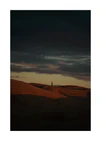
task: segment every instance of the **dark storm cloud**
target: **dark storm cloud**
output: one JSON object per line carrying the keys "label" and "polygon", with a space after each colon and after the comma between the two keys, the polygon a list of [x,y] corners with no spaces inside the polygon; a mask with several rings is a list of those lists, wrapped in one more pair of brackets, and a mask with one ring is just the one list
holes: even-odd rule
{"label": "dark storm cloud", "polygon": [[22,64],[24,63],[20,64],[12,63],[11,66],[11,70],[14,72],[35,72],[39,73],[54,74],[60,74],[64,76],[69,76],[79,79],[86,80],[90,80],[90,68],[89,64],[87,65],[86,63],[82,64],[79,62],[69,62],[68,64],[66,63],[67,64],[62,64],[58,63],[57,66],[55,65],[45,64],[41,65],[37,64],[33,65],[35,64]]}
{"label": "dark storm cloud", "polygon": [[11,55],[11,62],[14,62],[18,63],[22,62],[29,63],[44,64],[49,63],[56,64],[57,62],[57,60],[52,59],[50,60],[45,58],[45,57],[42,53],[38,54],[30,53],[25,53],[19,52],[21,53],[16,52],[12,52]]}
{"label": "dark storm cloud", "polygon": [[30,52],[35,51],[35,53],[39,52],[44,53],[44,52],[48,53],[51,50],[54,54],[54,51],[60,50],[60,53],[63,49],[64,53],[66,51],[78,54],[80,53],[89,54],[89,49],[90,38],[89,33],[90,29],[89,27],[90,22],[90,18],[89,20],[90,15],[89,11],[77,12],[78,11],[70,12],[44,12],[18,12],[12,11],[11,16],[11,38],[12,36],[11,45],[11,49],[20,52]]}
{"label": "dark storm cloud", "polygon": [[[55,74],[59,72],[56,70],[50,69],[47,65],[47,67],[42,66],[40,67],[41,66],[32,67],[28,67],[14,64],[11,64],[11,70],[14,72],[33,72],[42,73],[51,74]],[[47,68],[49,69],[46,69]]]}
{"label": "dark storm cloud", "polygon": [[71,65],[62,65],[58,68],[62,73],[63,71],[63,75],[66,75],[71,76],[78,79],[86,80],[90,80],[90,67],[88,63],[88,65],[86,64],[74,63]]}
{"label": "dark storm cloud", "polygon": [[[11,11],[11,62],[17,64],[25,63],[25,66],[17,65],[11,65],[11,69],[12,71],[23,72],[32,72],[52,74],[56,74],[67,75],[80,79],[88,79],[90,76],[90,21],[90,11]],[[33,66],[28,67],[28,64],[33,64],[37,66],[35,67],[31,67]],[[50,67],[49,66],[49,65],[54,65]]]}
{"label": "dark storm cloud", "polygon": [[43,68],[43,69],[50,68],[46,65],[40,65],[36,67],[40,69]]}
{"label": "dark storm cloud", "polygon": [[77,63],[79,64],[74,63],[73,65],[61,65],[59,68],[59,70],[62,70],[66,72],[71,72],[74,73],[72,72],[79,73],[90,73],[90,66],[86,64],[81,64]]}

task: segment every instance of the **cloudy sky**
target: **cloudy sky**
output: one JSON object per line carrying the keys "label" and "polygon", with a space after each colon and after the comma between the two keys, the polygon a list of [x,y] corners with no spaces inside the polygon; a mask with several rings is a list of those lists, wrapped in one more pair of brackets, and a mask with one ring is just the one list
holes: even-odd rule
{"label": "cloudy sky", "polygon": [[11,11],[11,78],[27,82],[34,82],[46,84],[50,84],[52,80],[54,84],[59,85],[77,85],[81,86],[90,87],[90,11]]}

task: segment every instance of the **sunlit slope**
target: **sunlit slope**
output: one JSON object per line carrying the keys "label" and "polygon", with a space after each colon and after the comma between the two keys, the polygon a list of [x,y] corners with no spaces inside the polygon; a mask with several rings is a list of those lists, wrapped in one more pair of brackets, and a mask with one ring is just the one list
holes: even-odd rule
{"label": "sunlit slope", "polygon": [[47,90],[39,88],[30,84],[20,81],[11,79],[11,94],[31,94],[39,96],[42,96],[55,99],[58,98],[65,98],[67,97],[63,95],[58,92],[52,91]]}

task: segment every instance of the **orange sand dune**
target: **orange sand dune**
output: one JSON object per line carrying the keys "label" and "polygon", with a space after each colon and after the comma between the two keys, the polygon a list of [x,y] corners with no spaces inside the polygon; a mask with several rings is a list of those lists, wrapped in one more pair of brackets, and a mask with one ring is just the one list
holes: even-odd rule
{"label": "orange sand dune", "polygon": [[78,90],[76,87],[76,89],[68,88],[57,88],[59,89],[59,93],[64,94],[68,96],[73,96],[86,97],[88,92],[89,92],[88,89],[82,90],[81,88],[80,90],[78,86]]}
{"label": "orange sand dune", "polygon": [[[79,86],[68,85],[64,86],[53,86],[54,92],[55,92],[59,93],[68,97],[69,96],[85,97],[87,96],[87,93],[91,90],[88,88],[83,87]],[[39,87],[43,89],[51,91],[51,86],[49,85],[34,83],[29,83],[32,84],[34,86]]]}
{"label": "orange sand dune", "polygon": [[46,90],[42,89],[27,83],[20,81],[11,79],[11,94],[31,94],[39,96],[42,96],[55,99],[58,98],[65,98],[67,97],[57,92]]}

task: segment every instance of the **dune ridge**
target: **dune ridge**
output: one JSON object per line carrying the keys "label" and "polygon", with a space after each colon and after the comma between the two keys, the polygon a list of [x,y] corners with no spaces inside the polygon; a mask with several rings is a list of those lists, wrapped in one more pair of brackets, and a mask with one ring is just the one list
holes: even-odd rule
{"label": "dune ridge", "polygon": [[[63,86],[55,86],[53,87],[54,91],[55,92],[59,93],[67,97],[70,96],[85,97],[87,97],[87,94],[90,93],[90,89],[88,88],[83,87],[79,86],[74,86],[76,85],[72,86],[74,85],[67,85]],[[30,84],[39,88],[40,88],[51,91],[51,86],[50,85],[42,84],[34,83],[30,83]]]}
{"label": "dune ridge", "polygon": [[65,98],[67,97],[57,92],[46,90],[42,89],[32,85],[31,84],[16,80],[11,79],[11,94],[31,94],[39,96],[42,96],[55,99],[56,98]]}

